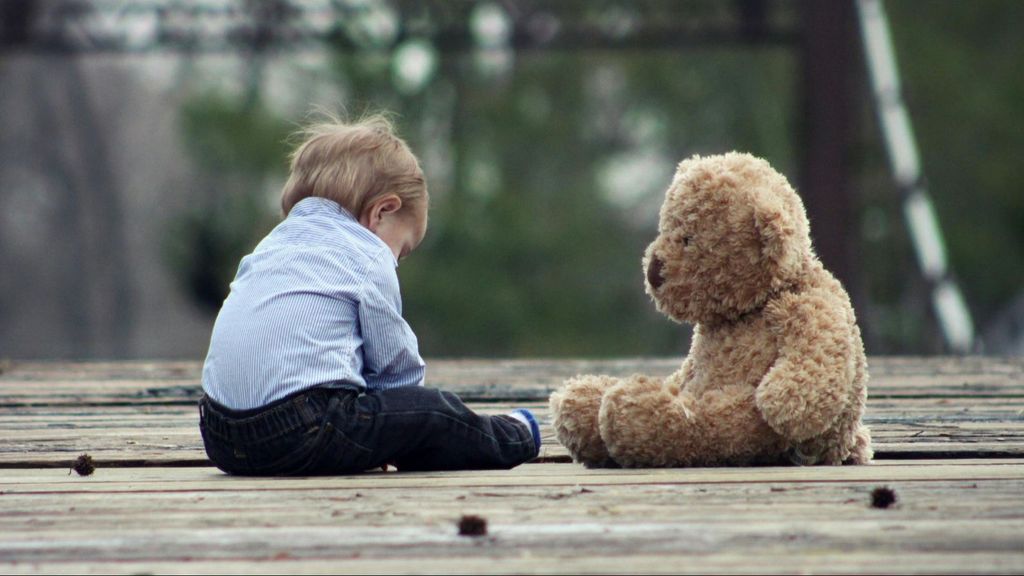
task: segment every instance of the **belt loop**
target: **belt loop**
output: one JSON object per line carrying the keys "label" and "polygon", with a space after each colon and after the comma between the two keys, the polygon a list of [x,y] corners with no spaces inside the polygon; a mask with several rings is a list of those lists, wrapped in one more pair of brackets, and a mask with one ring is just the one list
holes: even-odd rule
{"label": "belt loop", "polygon": [[294,398],[292,402],[293,406],[293,410],[304,423],[306,419],[305,414],[311,411],[315,413],[319,408],[318,396],[319,388],[311,388],[301,393]]}
{"label": "belt loop", "polygon": [[317,423],[316,413],[315,390],[310,390],[295,397],[292,402],[295,415],[298,417],[298,421],[304,426],[310,426]]}
{"label": "belt loop", "polygon": [[[303,424],[307,426],[317,426],[322,424],[335,411],[340,399],[338,394],[324,389],[312,390],[309,394],[303,394],[296,406],[300,418]],[[327,400],[325,407],[322,403],[324,395]]]}
{"label": "belt loop", "polygon": [[[325,414],[328,417],[334,413],[338,408],[342,401],[342,395],[338,392],[330,394],[330,400],[328,404],[326,409]],[[346,399],[349,395],[346,394]]]}

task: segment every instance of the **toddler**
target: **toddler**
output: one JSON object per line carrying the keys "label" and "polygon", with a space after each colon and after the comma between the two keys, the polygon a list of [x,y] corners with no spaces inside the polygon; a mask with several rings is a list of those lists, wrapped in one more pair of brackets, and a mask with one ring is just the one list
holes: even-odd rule
{"label": "toddler", "polygon": [[493,417],[473,413],[454,394],[424,387],[425,364],[420,356],[416,337],[403,318],[396,265],[420,244],[427,228],[428,194],[423,173],[415,156],[385,118],[375,117],[351,125],[333,121],[311,127],[291,157],[291,173],[281,195],[284,220],[243,259],[214,326],[202,376],[204,395],[200,402],[200,427],[206,451],[213,463],[226,473],[250,475],[343,474],[379,468],[391,462],[400,470],[433,470],[510,468],[536,457],[541,443],[536,420],[527,409]]}

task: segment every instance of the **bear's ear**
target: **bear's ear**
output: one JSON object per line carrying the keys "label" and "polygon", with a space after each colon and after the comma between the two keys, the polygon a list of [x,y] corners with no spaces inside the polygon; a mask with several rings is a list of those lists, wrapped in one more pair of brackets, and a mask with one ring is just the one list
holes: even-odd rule
{"label": "bear's ear", "polygon": [[678,164],[670,186],[670,190],[676,189],[680,181],[687,176],[687,173],[701,164],[702,157],[696,154],[683,160]]}
{"label": "bear's ear", "polygon": [[679,176],[685,175],[691,168],[699,163],[703,159],[699,154],[695,154],[681,161],[677,166],[676,175]]}
{"label": "bear's ear", "polygon": [[800,241],[800,231],[797,223],[780,198],[770,193],[755,193],[754,214],[755,226],[760,241],[762,258],[773,267],[773,286],[776,286],[795,276],[801,269],[805,255],[804,243]]}

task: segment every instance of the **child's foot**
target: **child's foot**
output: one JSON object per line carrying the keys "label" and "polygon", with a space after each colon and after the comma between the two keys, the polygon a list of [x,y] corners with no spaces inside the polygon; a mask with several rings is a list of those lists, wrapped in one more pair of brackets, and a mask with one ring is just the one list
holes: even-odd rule
{"label": "child's foot", "polygon": [[529,427],[538,455],[541,447],[541,438],[538,423],[531,411],[524,409],[515,409],[507,415],[523,423]]}

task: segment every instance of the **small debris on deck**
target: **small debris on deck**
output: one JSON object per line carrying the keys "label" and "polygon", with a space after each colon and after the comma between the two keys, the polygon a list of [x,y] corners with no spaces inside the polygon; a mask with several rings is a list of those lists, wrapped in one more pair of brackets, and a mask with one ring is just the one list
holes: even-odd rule
{"label": "small debris on deck", "polygon": [[87,454],[81,454],[73,463],[69,472],[69,476],[72,470],[80,476],[90,476],[95,470],[95,465],[91,456]]}
{"label": "small debris on deck", "polygon": [[897,497],[895,491],[888,487],[883,486],[874,489],[871,494],[871,506],[874,508],[886,509],[893,505],[897,501]]}
{"label": "small debris on deck", "polygon": [[460,536],[478,537],[487,535],[487,520],[477,515],[463,515],[458,523],[458,532]]}

